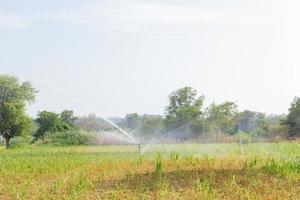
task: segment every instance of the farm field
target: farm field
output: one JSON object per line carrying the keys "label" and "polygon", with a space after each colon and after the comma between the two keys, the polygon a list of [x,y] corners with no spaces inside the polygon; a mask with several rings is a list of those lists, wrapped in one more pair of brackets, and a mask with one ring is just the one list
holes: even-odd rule
{"label": "farm field", "polygon": [[180,144],[158,145],[152,146],[139,158],[137,146],[87,146],[65,147],[39,147],[35,146],[0,150],[0,199],[129,199],[300,199],[300,145],[296,143],[261,144],[244,145],[234,144]]}

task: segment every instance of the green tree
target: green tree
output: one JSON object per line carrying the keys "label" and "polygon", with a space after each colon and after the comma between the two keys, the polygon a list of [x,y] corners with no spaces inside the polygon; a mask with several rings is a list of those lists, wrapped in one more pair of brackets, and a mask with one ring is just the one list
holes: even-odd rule
{"label": "green tree", "polygon": [[71,127],[74,128],[75,126],[75,122],[78,118],[74,116],[74,112],[71,110],[64,110],[60,115],[60,119],[65,123]]}
{"label": "green tree", "polygon": [[29,82],[19,83],[18,79],[15,77],[7,75],[0,75],[0,135],[5,139],[6,147],[7,148],[9,147],[11,138],[18,136],[25,132],[29,130],[31,125],[31,120],[26,114],[26,103],[30,103],[34,102],[35,98],[36,91]]}
{"label": "green tree", "polygon": [[70,130],[71,128],[69,125],[61,120],[58,114],[51,112],[45,111],[41,111],[43,112],[39,112],[36,121],[38,125],[38,129],[37,130],[34,134],[33,136],[35,141],[36,140],[40,138],[43,138],[47,132],[51,132],[50,133],[63,131]]}
{"label": "green tree", "polygon": [[125,122],[124,120],[125,126],[126,128],[132,130],[139,130],[141,128],[142,118],[137,114],[139,113],[130,113],[125,116]]}
{"label": "green tree", "polygon": [[288,128],[288,132],[289,136],[293,137],[294,136],[300,136],[300,99],[299,97],[295,97],[289,109],[289,112],[287,116],[286,120],[283,121],[283,124],[286,124]]}
{"label": "green tree", "polygon": [[177,90],[173,92],[169,95],[169,105],[166,107],[165,112],[165,120],[167,128],[171,129],[176,128],[183,126],[190,126],[195,123],[195,121],[199,120],[200,116],[203,114],[201,110],[203,105],[204,97],[204,96],[197,97],[197,91],[191,87],[185,87]]}
{"label": "green tree", "polygon": [[162,117],[158,115],[143,115],[142,118],[141,128],[139,132],[140,132],[141,136],[146,137],[150,137],[158,134],[163,130],[164,126],[164,122]]}
{"label": "green tree", "polygon": [[266,115],[263,113],[246,110],[238,114],[237,130],[240,131],[242,131],[248,133],[260,131],[262,131],[266,132],[268,128],[268,123]]}
{"label": "green tree", "polygon": [[232,134],[235,132],[237,125],[237,119],[238,113],[237,106],[234,102],[230,102],[228,101],[218,105],[214,103],[209,106],[206,112],[208,122],[209,121],[211,128],[214,131],[220,131],[223,133],[228,133]]}
{"label": "green tree", "polygon": [[103,120],[101,120],[95,115],[97,114],[90,114],[87,116],[81,117],[77,119],[75,123],[78,128],[90,132],[97,132],[103,130],[107,130],[111,129],[111,127],[107,122],[103,122]]}

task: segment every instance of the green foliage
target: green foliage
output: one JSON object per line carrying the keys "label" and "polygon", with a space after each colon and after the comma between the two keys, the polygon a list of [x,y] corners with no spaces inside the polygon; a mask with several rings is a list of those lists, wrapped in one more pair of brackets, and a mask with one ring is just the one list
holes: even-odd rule
{"label": "green foliage", "polygon": [[88,145],[93,138],[93,135],[89,134],[85,132],[73,130],[71,131],[66,131],[50,133],[48,132],[43,139],[42,139],[36,144],[46,144],[56,146],[61,146],[80,145]]}
{"label": "green foliage", "polygon": [[238,137],[240,145],[241,144],[250,144],[252,141],[252,134],[243,132],[241,131],[240,131],[235,135]]}
{"label": "green foliage", "polygon": [[0,75],[0,102],[1,104],[5,102],[20,102],[20,101],[24,103],[26,102],[30,103],[35,101],[35,95],[37,91],[32,86],[30,82],[24,82],[21,84],[16,77],[7,75]]}
{"label": "green foliage", "polygon": [[264,130],[267,129],[266,123],[267,125],[267,119],[265,115],[265,114],[257,112],[249,111],[250,110],[246,110],[238,114],[238,122],[237,127],[238,131],[241,131],[249,133],[252,132],[256,131],[259,128]]}
{"label": "green foliage", "polygon": [[213,188],[212,181],[208,178],[206,178],[202,180],[198,180],[195,185],[197,191],[200,192],[201,196],[205,199],[214,199],[213,196]]}
{"label": "green foliage", "polygon": [[19,83],[17,78],[12,76],[4,75],[0,75],[0,135],[5,139],[7,148],[9,147],[11,138],[21,135],[25,133],[28,133],[31,125],[31,120],[26,114],[26,103],[32,103],[35,99],[35,95],[37,91],[33,88],[29,82]]}
{"label": "green foliage", "polygon": [[118,120],[116,123],[121,127],[124,129],[137,136],[140,137],[148,138],[158,134],[161,133],[164,128],[164,122],[162,116],[158,115],[150,115],[146,114],[142,115],[138,115],[137,113],[130,113],[125,116],[125,119]]}
{"label": "green foliage", "polygon": [[277,141],[283,140],[288,137],[288,130],[286,125],[280,124],[271,124],[268,129],[268,133],[267,131],[266,136],[267,137],[270,139]]}
{"label": "green foliage", "polygon": [[286,120],[283,120],[283,124],[286,124],[288,128],[289,137],[290,136],[300,136],[300,98],[296,97],[295,97],[289,109],[289,112],[287,116]]}
{"label": "green foliage", "polygon": [[25,147],[29,145],[30,143],[29,139],[21,136],[20,136],[13,138],[11,141],[10,148],[16,148]]}
{"label": "green foliage", "polygon": [[[261,143],[257,144],[250,144],[242,147],[236,144],[184,144],[168,145],[168,148],[156,146],[154,150],[146,154],[143,162],[138,161],[139,165],[134,163],[137,159],[136,146],[112,146],[42,147],[38,146],[6,150],[0,149],[1,192],[0,199],[139,199],[159,199],[163,193],[163,199],[299,199],[300,195],[299,191],[300,165],[299,159],[300,153],[300,145],[295,143],[267,144]],[[160,185],[156,171],[156,150],[167,149],[162,154],[163,178]],[[169,160],[169,154],[174,151],[179,152],[179,159],[175,162]]]}
{"label": "green foliage", "polygon": [[160,133],[161,133],[164,128],[164,122],[161,116],[157,115],[143,115],[142,118],[141,128],[140,131],[145,137],[150,136],[156,135]]}
{"label": "green foliage", "polygon": [[210,123],[206,118],[202,117],[198,118],[200,119],[195,120],[190,123],[190,129],[192,133],[196,133],[197,134],[202,133],[200,134],[204,133],[207,133],[209,131],[210,127]]}
{"label": "green foliage", "polygon": [[277,139],[284,139],[286,136],[287,131],[285,125],[281,124],[281,121],[287,116],[283,115],[268,115],[268,116],[263,113],[255,112],[247,110],[244,111],[240,113],[239,112],[238,118],[237,131],[241,131],[250,134],[255,135],[256,139],[265,139],[272,140],[276,138]]}
{"label": "green foliage", "polygon": [[218,105],[214,103],[209,106],[206,111],[207,119],[209,121],[210,125],[210,129],[217,132],[219,131],[223,133],[228,133],[232,134],[236,131],[237,123],[237,119],[238,113],[237,106],[234,102],[230,102],[228,101]]}
{"label": "green foliage", "polygon": [[60,118],[62,121],[63,122],[69,126],[74,128],[75,126],[75,121],[79,118],[74,116],[74,112],[71,110],[65,110],[60,114]]}
{"label": "green foliage", "polygon": [[133,130],[134,129],[139,129],[141,126],[141,120],[140,116],[136,113],[129,113],[131,114],[127,114],[125,117],[125,121],[126,125],[125,123],[126,128]]}
{"label": "green foliage", "polygon": [[43,111],[38,113],[38,117],[36,120],[36,121],[38,124],[38,128],[36,132],[33,136],[35,141],[40,138],[42,138],[44,137],[46,133],[50,133],[63,131],[70,130],[71,128],[68,124],[63,121],[58,114],[51,112],[45,111]]}
{"label": "green foliage", "polygon": [[162,159],[161,154],[157,154],[156,161],[156,165],[155,163],[156,168],[156,172],[158,176],[159,180],[159,182],[162,182],[163,176],[163,170]]}
{"label": "green foliage", "polygon": [[168,129],[172,129],[177,128],[183,126],[188,126],[190,125],[197,120],[201,118],[199,117],[203,114],[201,110],[203,105],[204,97],[204,96],[197,97],[197,91],[194,89],[190,87],[185,87],[177,90],[173,92],[169,95],[169,105],[166,107],[165,112],[165,122]]}
{"label": "green foliage", "polygon": [[272,174],[274,174],[282,176],[286,176],[290,174],[294,175],[295,174],[300,174],[300,160],[298,159],[297,159],[290,161],[283,161],[279,162],[277,161],[273,158],[269,159],[268,159],[266,163],[262,168],[263,170]]}
{"label": "green foliage", "polygon": [[89,132],[98,132],[102,130],[103,130],[107,131],[112,129],[111,125],[110,125],[106,122],[100,119],[95,115],[97,114],[90,114],[87,116],[81,117],[77,119],[75,123],[76,127],[77,127],[82,130]]}
{"label": "green foliage", "polygon": [[176,152],[171,152],[170,157],[171,160],[174,161],[178,161],[179,157],[179,154]]}

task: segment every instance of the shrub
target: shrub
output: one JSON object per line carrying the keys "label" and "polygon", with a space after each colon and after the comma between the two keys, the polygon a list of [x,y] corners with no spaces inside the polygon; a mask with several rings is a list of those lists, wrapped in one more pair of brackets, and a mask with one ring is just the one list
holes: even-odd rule
{"label": "shrub", "polygon": [[248,144],[252,142],[252,135],[249,133],[247,133],[240,131],[236,134],[239,139],[239,143],[242,144]]}
{"label": "shrub", "polygon": [[61,132],[47,133],[45,137],[40,141],[36,144],[48,144],[56,146],[61,146],[80,145],[88,145],[92,139],[94,137],[90,134],[85,132],[73,130],[74,131],[65,131]]}
{"label": "shrub", "polygon": [[28,138],[20,137],[15,137],[17,138],[13,138],[11,141],[10,148],[23,147],[29,145],[29,141]]}

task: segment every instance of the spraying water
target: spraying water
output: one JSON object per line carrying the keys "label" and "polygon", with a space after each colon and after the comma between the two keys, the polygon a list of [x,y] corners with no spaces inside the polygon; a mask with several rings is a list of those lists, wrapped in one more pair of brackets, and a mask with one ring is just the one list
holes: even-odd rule
{"label": "spraying water", "polygon": [[134,144],[138,144],[139,143],[137,139],[132,136],[118,126],[113,122],[110,120],[106,118],[100,117],[102,119],[111,125],[116,129],[125,135],[129,138],[131,139],[131,140]]}
{"label": "spraying water", "polygon": [[142,156],[150,147],[158,143],[169,142],[165,140],[168,140],[175,141],[180,140],[178,141],[183,140],[187,138],[190,131],[187,127],[189,126],[189,122],[188,124],[183,125],[167,132],[163,134],[158,135],[151,138],[143,147],[140,152]]}
{"label": "spraying water", "polygon": [[[78,98],[76,97],[71,93],[46,82],[38,80],[32,80],[35,82],[41,84],[50,88],[66,96],[68,96],[75,100],[77,103],[86,109],[90,111],[88,112],[95,112],[96,109],[88,105],[83,102]],[[127,137],[130,141],[130,143],[137,144],[139,144],[139,141],[128,133],[113,122],[105,117],[99,116],[100,118],[109,124],[114,128]]]}
{"label": "spraying water", "polygon": [[[156,136],[151,139],[147,142],[142,147],[140,141],[131,135],[114,123],[114,122],[107,118],[100,116],[99,117],[104,121],[109,124],[125,137],[119,137],[116,135],[110,134],[109,136],[116,139],[121,140],[134,144],[138,145],[138,149],[139,155],[143,155],[150,147],[156,144],[163,142],[163,140],[173,139],[179,140],[183,139],[187,137],[187,132],[186,128],[190,124],[186,124],[180,127],[174,129],[162,135]],[[80,99],[72,94],[72,93],[48,83],[40,80],[32,80],[35,82],[45,86],[52,89],[53,90],[66,96],[70,97],[74,100],[81,106],[88,110],[90,112],[94,112],[97,110],[96,109],[85,103]]]}
{"label": "spraying water", "polygon": [[130,138],[123,134],[118,133],[120,132],[110,131],[101,131],[94,140],[91,141],[91,144],[97,145],[110,144],[123,144],[124,141],[127,144],[133,144],[133,142]]}

